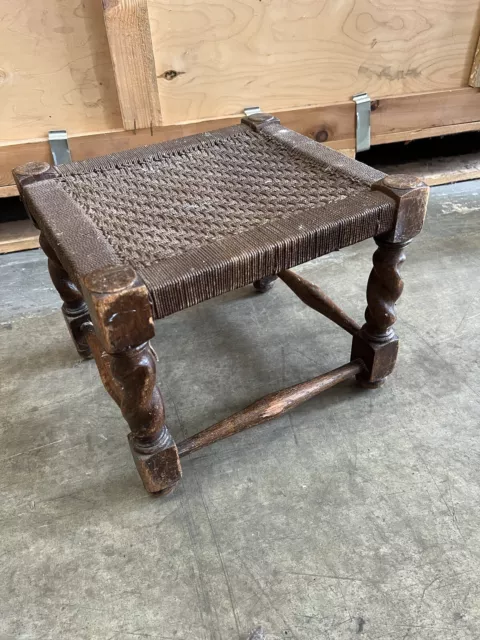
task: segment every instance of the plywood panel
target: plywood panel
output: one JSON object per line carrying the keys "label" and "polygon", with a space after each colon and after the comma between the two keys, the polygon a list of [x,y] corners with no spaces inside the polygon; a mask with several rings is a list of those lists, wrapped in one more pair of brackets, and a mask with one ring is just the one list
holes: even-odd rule
{"label": "plywood panel", "polygon": [[161,112],[150,29],[147,0],[103,0],[105,22],[124,128],[133,130],[161,125]]}
{"label": "plywood panel", "polygon": [[467,85],[480,27],[480,1],[475,0],[226,0],[149,0],[149,9],[163,120],[167,124],[219,117],[240,113],[245,106],[260,105],[266,112],[310,105],[324,105],[346,101],[357,91],[367,91],[375,97],[388,96],[463,87]]}
{"label": "plywood panel", "polygon": [[111,129],[122,125],[106,36],[100,0],[0,0],[0,144],[47,137],[48,129],[65,128],[70,135]]}

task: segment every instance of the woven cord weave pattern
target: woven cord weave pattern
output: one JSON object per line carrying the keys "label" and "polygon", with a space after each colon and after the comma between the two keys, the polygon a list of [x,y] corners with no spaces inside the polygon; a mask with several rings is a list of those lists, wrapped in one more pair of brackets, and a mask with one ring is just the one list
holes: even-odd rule
{"label": "woven cord weave pattern", "polygon": [[177,256],[196,248],[263,225],[275,219],[291,216],[300,211],[315,209],[369,190],[370,184],[349,176],[297,153],[242,126],[234,128],[234,134],[221,138],[208,139],[189,147],[177,149],[151,156],[79,173],[64,172],[56,181],[91,220],[122,261],[136,267],[146,267],[160,260]]}

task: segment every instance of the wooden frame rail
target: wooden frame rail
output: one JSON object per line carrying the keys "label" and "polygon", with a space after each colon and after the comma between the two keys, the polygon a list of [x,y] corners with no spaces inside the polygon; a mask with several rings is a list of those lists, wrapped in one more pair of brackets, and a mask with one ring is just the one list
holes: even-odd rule
{"label": "wooden frame rail", "polygon": [[354,378],[364,370],[365,366],[361,360],[357,359],[334,370],[307,381],[270,394],[258,400],[244,409],[230,416],[193,436],[182,441],[177,446],[180,457],[190,454],[217,441],[273,419],[289,411],[322,392],[346,380]]}
{"label": "wooden frame rail", "polygon": [[281,280],[307,305],[323,315],[352,335],[356,335],[361,329],[360,325],[351,318],[322,291],[319,287],[303,278],[299,275],[290,270],[284,270],[278,274]]}

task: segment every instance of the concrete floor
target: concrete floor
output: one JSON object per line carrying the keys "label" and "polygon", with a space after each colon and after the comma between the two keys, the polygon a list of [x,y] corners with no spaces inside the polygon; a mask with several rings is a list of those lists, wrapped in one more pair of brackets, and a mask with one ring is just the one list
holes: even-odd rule
{"label": "concrete floor", "polygon": [[[409,249],[403,272],[406,284],[397,326],[402,342],[399,365],[385,388],[368,393],[347,382],[269,424],[246,432],[185,459],[183,480],[175,494],[160,500],[145,495],[132,462],[120,413],[102,388],[93,363],[77,360],[47,277],[44,258],[37,250],[0,258],[1,324],[0,627],[0,639],[111,640],[241,640],[255,624],[263,624],[269,639],[461,640],[480,638],[480,256],[479,183],[467,183],[433,190],[425,232]],[[171,431],[180,439],[235,411],[263,394],[310,377],[348,361],[350,337],[305,306],[281,282],[265,297],[245,288],[158,322],[154,346],[160,358],[158,367]],[[300,272],[323,287],[355,317],[361,319],[373,245],[370,241],[302,267]]]}

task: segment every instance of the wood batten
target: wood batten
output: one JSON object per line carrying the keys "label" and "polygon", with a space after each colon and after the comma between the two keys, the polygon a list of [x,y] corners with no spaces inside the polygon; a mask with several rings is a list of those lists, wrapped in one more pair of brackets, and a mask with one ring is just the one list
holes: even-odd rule
{"label": "wood batten", "polygon": [[134,131],[161,125],[162,121],[151,34],[147,0],[103,0],[104,17],[123,123],[125,129]]}

